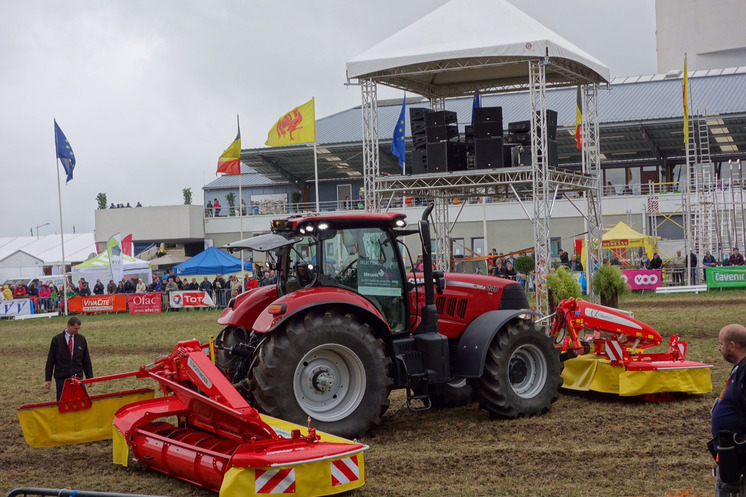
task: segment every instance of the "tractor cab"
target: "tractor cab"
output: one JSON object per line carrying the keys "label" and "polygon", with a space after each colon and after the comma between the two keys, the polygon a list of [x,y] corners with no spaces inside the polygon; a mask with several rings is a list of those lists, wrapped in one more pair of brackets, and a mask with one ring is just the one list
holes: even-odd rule
{"label": "tractor cab", "polygon": [[358,216],[317,216],[273,221],[271,233],[227,245],[228,250],[248,249],[267,253],[268,264],[276,270],[278,295],[283,296],[305,288],[320,287],[334,287],[359,294],[371,302],[385,318],[393,333],[407,331],[409,305],[407,301],[408,293],[404,263],[398,248],[394,229],[404,226],[404,215],[380,214],[362,218]]}

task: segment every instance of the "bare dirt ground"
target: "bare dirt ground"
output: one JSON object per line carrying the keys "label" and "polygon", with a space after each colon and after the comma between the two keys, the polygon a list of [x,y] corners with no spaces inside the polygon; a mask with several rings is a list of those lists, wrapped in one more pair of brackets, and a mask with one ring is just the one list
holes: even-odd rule
{"label": "bare dirt ground", "polygon": [[[367,484],[351,495],[362,496],[661,496],[704,496],[713,494],[712,461],[704,446],[709,436],[709,410],[716,393],[696,396],[678,395],[672,402],[648,402],[635,398],[564,391],[546,416],[514,420],[493,420],[476,406],[416,413],[407,410],[403,391],[395,391],[381,425],[361,440],[371,447],[366,454]],[[15,413],[16,405],[53,400],[41,388],[44,360],[50,337],[61,329],[63,322],[57,319],[38,322],[0,322],[0,387],[4,401],[0,411],[0,493],[19,487],[65,488],[177,496],[209,496],[210,492],[144,468],[133,460],[128,468],[111,464],[111,441],[83,445],[32,449],[25,445]],[[97,375],[131,370],[151,361],[156,354],[169,352],[177,340],[217,334],[216,312],[161,316],[149,319],[132,316],[85,317],[83,331],[91,345]],[[621,306],[635,312],[635,317],[656,327],[664,336],[675,332],[690,341],[689,358],[715,364],[712,373],[715,390],[720,390],[730,368],[716,352],[718,329],[729,322],[744,321],[743,295],[701,300],[691,296],[680,299],[631,298]]]}

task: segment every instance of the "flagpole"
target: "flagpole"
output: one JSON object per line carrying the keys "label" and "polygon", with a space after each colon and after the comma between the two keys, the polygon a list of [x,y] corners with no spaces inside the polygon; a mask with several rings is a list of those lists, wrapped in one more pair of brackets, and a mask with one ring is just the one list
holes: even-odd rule
{"label": "flagpole", "polygon": [[67,316],[68,312],[67,280],[66,267],[64,243],[63,219],[61,197],[61,191],[59,169],[59,158],[56,153],[56,165],[58,184],[58,200],[60,224],[61,247],[62,251],[62,274],[64,278],[63,288],[64,298],[64,315]]}
{"label": "flagpole", "polygon": [[685,100],[684,105],[684,120],[686,128],[685,133],[686,143],[685,141],[686,155],[686,193],[685,197],[686,209],[685,213],[686,229],[685,237],[686,265],[686,280],[687,286],[692,285],[691,276],[691,227],[691,183],[689,133],[689,97],[687,59],[687,55],[685,52],[684,73],[684,96]]}
{"label": "flagpole", "polygon": [[317,143],[318,142],[314,141],[314,163],[315,185],[316,207],[316,212],[318,213],[320,212],[319,193],[318,164],[317,161]]}

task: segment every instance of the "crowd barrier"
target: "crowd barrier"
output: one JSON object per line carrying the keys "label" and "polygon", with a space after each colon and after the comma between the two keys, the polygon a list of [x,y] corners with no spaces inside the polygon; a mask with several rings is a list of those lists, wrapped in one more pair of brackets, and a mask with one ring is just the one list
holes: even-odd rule
{"label": "crowd barrier", "polygon": [[[229,288],[210,291],[183,291],[96,295],[88,296],[76,296],[68,298],[68,306],[71,313],[91,314],[95,313],[128,312],[132,314],[140,314],[157,313],[194,308],[214,308],[221,309],[227,307],[234,294]],[[64,313],[64,299],[41,299],[37,297],[24,298],[0,301],[0,319],[46,313]]]}

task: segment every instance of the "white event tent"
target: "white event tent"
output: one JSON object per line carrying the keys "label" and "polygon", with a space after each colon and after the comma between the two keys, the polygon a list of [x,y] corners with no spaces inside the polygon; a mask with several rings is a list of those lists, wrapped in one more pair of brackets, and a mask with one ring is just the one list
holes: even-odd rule
{"label": "white event tent", "polygon": [[[107,252],[102,252],[96,256],[72,268],[72,279],[75,284],[79,281],[81,277],[86,279],[92,288],[94,283],[98,278],[105,285],[112,279],[112,275]],[[152,283],[152,271],[150,262],[138,259],[127,255],[123,255],[123,268],[124,278],[128,279],[136,273],[144,281],[147,283]]]}

